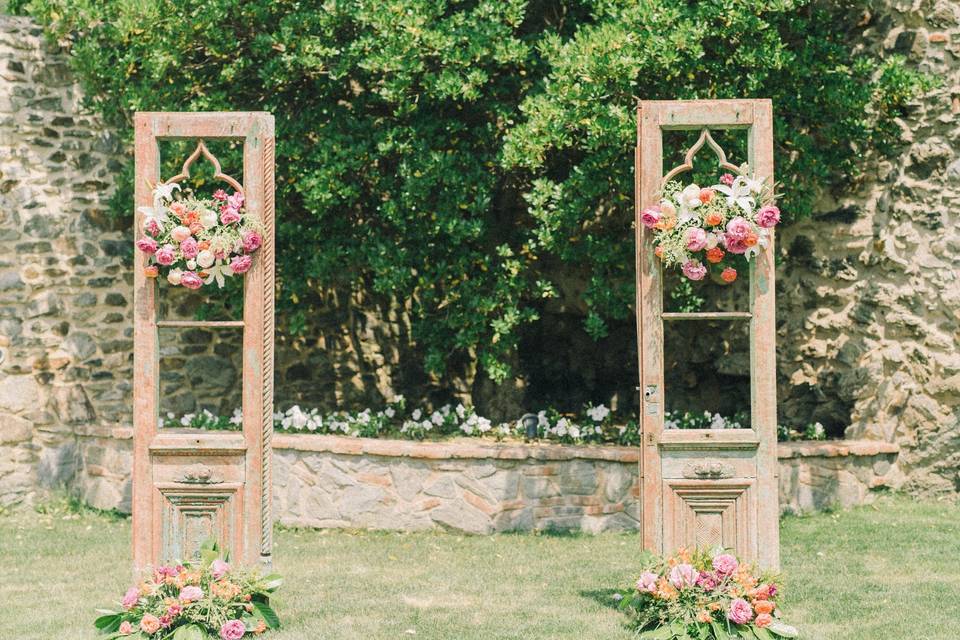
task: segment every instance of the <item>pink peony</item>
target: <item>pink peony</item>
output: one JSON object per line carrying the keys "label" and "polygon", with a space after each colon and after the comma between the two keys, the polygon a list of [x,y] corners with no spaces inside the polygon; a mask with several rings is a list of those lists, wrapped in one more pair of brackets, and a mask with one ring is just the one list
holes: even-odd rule
{"label": "pink peony", "polygon": [[221,626],[219,635],[222,640],[240,640],[246,632],[245,624],[240,620],[229,620]]}
{"label": "pink peony", "polygon": [[234,274],[242,274],[249,270],[252,264],[252,257],[249,255],[235,256],[229,265],[231,270]]}
{"label": "pink peony", "polygon": [[221,224],[228,225],[241,221],[241,217],[237,209],[230,207],[225,207],[222,211],[220,217]]}
{"label": "pink peony", "polygon": [[138,240],[135,243],[138,249],[148,254],[155,254],[158,248],[157,242],[152,238],[146,237]]}
{"label": "pink peony", "polygon": [[168,244],[159,249],[155,254],[155,258],[158,264],[166,266],[171,265],[175,259],[175,255],[173,245]]}
{"label": "pink peony", "polygon": [[119,627],[118,632],[123,635],[130,635],[134,632],[134,628],[132,624],[128,621],[124,620]]}
{"label": "pink peony", "polygon": [[731,601],[728,616],[729,620],[737,624],[745,624],[753,618],[753,611],[751,605],[745,600],[741,598],[736,598]]}
{"label": "pink peony", "polygon": [[651,572],[643,572],[635,585],[638,591],[646,593],[652,593],[656,590],[657,586],[658,575]]}
{"label": "pink peony", "polygon": [[647,229],[652,228],[660,221],[661,215],[661,210],[659,206],[654,205],[645,209],[641,213],[641,222]]}
{"label": "pink peony", "polygon": [[194,271],[184,271],[180,277],[180,284],[185,287],[191,289],[198,289],[203,285],[203,281]]}
{"label": "pink peony", "polygon": [[222,189],[218,189],[213,193],[212,197],[216,200],[223,201],[227,199],[227,193]]}
{"label": "pink peony", "polygon": [[196,586],[191,585],[183,587],[180,592],[178,598],[181,602],[186,603],[195,602],[203,598],[203,592],[201,588]]}
{"label": "pink peony", "polygon": [[156,219],[150,218],[144,226],[144,232],[151,236],[156,236],[160,233],[161,229],[159,224]]}
{"label": "pink peony", "polygon": [[219,580],[230,571],[230,565],[222,560],[220,559],[215,559],[211,565],[211,573],[214,579]]}
{"label": "pink peony", "polygon": [[762,227],[767,228],[771,228],[777,225],[780,221],[780,210],[775,205],[766,205],[757,212],[757,224]]}
{"label": "pink peony", "polygon": [[247,253],[251,253],[257,250],[262,245],[262,237],[255,231],[250,230],[243,234],[242,241],[243,248]]}
{"label": "pink peony", "polygon": [[672,568],[669,575],[669,579],[672,585],[678,589],[694,586],[700,573],[690,564],[683,563],[677,565]]}
{"label": "pink peony", "polygon": [[240,209],[244,204],[245,199],[243,193],[239,192],[235,192],[226,199],[228,206],[234,209]]}
{"label": "pink peony", "polygon": [[735,556],[724,553],[720,553],[713,558],[712,565],[721,577],[725,577],[733,574],[739,566],[739,564]]}
{"label": "pink peony", "polygon": [[186,226],[180,225],[175,227],[171,230],[170,234],[172,239],[177,242],[182,242],[191,236],[191,230]]}
{"label": "pink peony", "polygon": [[121,603],[124,609],[128,610],[135,607],[139,600],[139,591],[137,587],[130,587],[122,599]]}
{"label": "pink peony", "polygon": [[698,261],[693,260],[689,260],[682,265],[682,272],[688,279],[696,281],[702,280],[707,275],[707,270],[705,266]]}
{"label": "pink peony", "polygon": [[735,179],[733,175],[729,173],[724,173],[726,174],[721,175],[720,180],[719,178],[720,183],[725,185],[730,186],[734,183]]}
{"label": "pink peony", "polygon": [[692,252],[697,252],[703,250],[707,245],[707,235],[704,229],[697,227],[691,227],[685,233],[686,249]]}
{"label": "pink peony", "polygon": [[180,243],[180,250],[185,259],[190,259],[196,258],[199,252],[198,243],[193,237],[188,237]]}

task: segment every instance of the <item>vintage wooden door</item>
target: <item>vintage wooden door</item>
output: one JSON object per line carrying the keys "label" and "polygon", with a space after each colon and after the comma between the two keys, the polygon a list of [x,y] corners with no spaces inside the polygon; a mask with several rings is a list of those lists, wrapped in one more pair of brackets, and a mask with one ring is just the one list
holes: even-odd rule
{"label": "vintage wooden door", "polygon": [[[685,546],[711,547],[721,544],[769,569],[779,566],[775,359],[774,256],[773,238],[752,262],[749,275],[749,312],[664,313],[661,265],[653,250],[652,233],[640,223],[640,210],[658,202],[658,193],[665,181],[663,131],[676,130],[746,129],[749,166],[755,175],[773,181],[772,105],[769,100],[706,100],[702,101],[641,101],[638,110],[638,141],[636,152],[637,303],[641,402],[642,535],[644,548],[665,554]],[[664,322],[718,320],[750,323],[751,429],[701,430],[664,429]],[[698,143],[687,155],[685,164],[665,172],[670,177],[691,169],[692,154],[716,152],[719,164],[727,161],[711,136],[702,134]]]}
{"label": "vintage wooden door", "polygon": [[[214,162],[215,177],[244,192],[247,211],[259,216],[264,226],[263,243],[244,279],[243,321],[176,321],[157,318],[158,286],[171,286],[143,274],[149,257],[135,250],[134,289],[134,385],[133,552],[135,569],[194,556],[203,540],[214,537],[238,562],[270,564],[272,544],[270,445],[272,433],[274,294],[274,122],[270,113],[137,113],[135,117],[135,206],[152,205],[152,185],[187,179],[192,161]],[[192,327],[243,331],[242,432],[158,429],[159,387],[159,327],[179,328]],[[202,141],[212,139],[237,139],[243,141],[243,174],[238,181],[221,173],[219,163]],[[165,180],[161,175],[159,140],[196,140],[196,151],[187,158],[179,175]],[[142,214],[136,214],[135,239],[142,236]]]}

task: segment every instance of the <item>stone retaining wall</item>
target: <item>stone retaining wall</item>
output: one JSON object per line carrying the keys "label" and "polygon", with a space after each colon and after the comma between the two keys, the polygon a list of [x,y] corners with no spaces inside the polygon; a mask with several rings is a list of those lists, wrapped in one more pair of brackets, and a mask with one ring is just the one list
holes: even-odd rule
{"label": "stone retaining wall", "polygon": [[[629,447],[504,443],[464,440],[434,443],[278,433],[274,438],[274,508],[276,520],[288,526],[415,530],[441,528],[480,534],[498,531],[558,528],[590,532],[636,530],[638,525],[638,449]],[[834,506],[846,508],[871,501],[875,491],[895,481],[897,448],[887,443],[862,442],[801,442],[780,444],[780,501],[783,512],[802,512]],[[78,437],[82,462],[75,489],[85,501],[99,508],[130,510],[131,435],[129,429],[87,429]]]}

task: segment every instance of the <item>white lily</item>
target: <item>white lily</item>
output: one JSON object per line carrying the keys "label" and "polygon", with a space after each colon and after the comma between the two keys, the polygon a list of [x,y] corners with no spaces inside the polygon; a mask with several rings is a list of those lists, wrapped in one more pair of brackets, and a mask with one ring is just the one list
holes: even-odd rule
{"label": "white lily", "polygon": [[219,262],[219,263],[204,270],[208,273],[208,277],[204,281],[205,284],[210,285],[215,279],[218,285],[218,288],[222,288],[225,284],[225,278],[233,276],[229,268],[229,265],[224,262]]}
{"label": "white lily", "polygon": [[162,184],[157,184],[153,191],[153,196],[155,205],[161,200],[166,200],[168,201],[173,199],[173,192],[176,190],[180,190],[180,185],[177,183],[160,183]]}
{"label": "white lily", "polygon": [[680,205],[680,212],[678,218],[678,225],[696,218],[696,216],[693,211],[702,204],[699,196],[701,190],[699,186],[695,184],[691,184],[686,187],[678,194],[677,198]]}
{"label": "white lily", "polygon": [[151,220],[155,220],[161,226],[168,221],[168,216],[166,212],[166,207],[159,203],[155,203],[155,206],[151,207],[143,206],[137,208],[137,211],[144,216],[144,228]]}
{"label": "white lily", "polygon": [[738,176],[730,186],[719,184],[712,186],[714,190],[725,195],[729,205],[737,205],[748,214],[752,213],[755,201],[751,194],[750,184],[748,184],[748,179],[743,176]]}

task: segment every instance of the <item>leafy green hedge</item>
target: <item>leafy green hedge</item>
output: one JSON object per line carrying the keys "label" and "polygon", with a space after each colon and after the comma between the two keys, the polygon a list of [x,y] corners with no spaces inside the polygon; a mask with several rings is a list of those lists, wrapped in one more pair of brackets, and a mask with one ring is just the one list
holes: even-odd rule
{"label": "leafy green hedge", "polygon": [[[277,115],[279,304],[289,332],[302,329],[321,284],[370,289],[408,302],[428,371],[440,373],[451,358],[471,354],[493,380],[506,379],[520,326],[536,321],[544,299],[556,295],[551,279],[558,269],[574,269],[586,276],[587,329],[595,338],[605,335],[609,321],[627,319],[633,294],[632,171],[635,98],[771,97],[775,103],[778,176],[784,183],[784,210],[794,217],[809,215],[815,191],[857,176],[867,152],[886,149],[895,139],[893,119],[928,82],[894,58],[879,60],[860,50],[854,57],[848,34],[856,32],[856,3],[813,3],[808,0],[597,0],[548,2],[516,0],[329,0],[320,4],[293,0],[13,0],[13,8],[38,17],[54,37],[72,43],[73,62],[93,106],[130,138],[130,114],[135,110],[265,109]],[[115,199],[118,214],[130,215],[131,170]]]}

